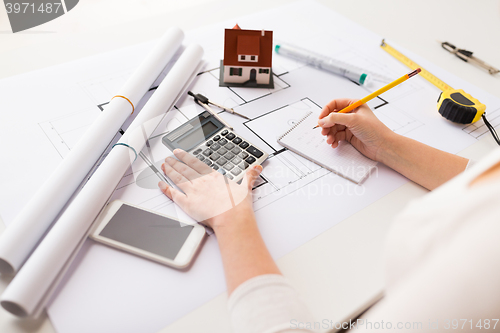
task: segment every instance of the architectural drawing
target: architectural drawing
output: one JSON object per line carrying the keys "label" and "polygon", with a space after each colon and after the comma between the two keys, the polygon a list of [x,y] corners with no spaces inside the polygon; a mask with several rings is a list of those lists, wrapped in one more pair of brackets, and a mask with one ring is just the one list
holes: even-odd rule
{"label": "architectural drawing", "polygon": [[[38,123],[38,124],[59,154],[63,159],[92,123],[104,109],[119,88],[131,73],[131,70],[124,70],[124,71],[85,81],[76,83],[81,90],[86,101],[95,106],[89,107],[76,112],[72,112],[43,122]],[[152,87],[152,91],[157,87]]]}
{"label": "architectural drawing", "polygon": [[[275,54],[272,62],[274,89],[256,89],[219,87],[219,64],[223,47],[221,32],[235,20],[187,33],[185,43],[200,43],[205,50],[207,66],[188,89],[196,93],[200,93],[247,116],[250,121],[224,112],[218,113],[239,133],[272,155],[264,164],[262,176],[253,189],[254,206],[259,227],[273,258],[279,258],[404,184],[406,179],[382,165],[360,187],[276,145],[276,137],[283,128],[293,125],[301,112],[316,111],[334,98],[361,98],[387,82],[376,82],[374,87],[360,87],[344,78],[329,74]],[[115,86],[123,83],[128,72],[143,59],[152,44],[145,44],[65,65],[2,80],[0,86],[4,93],[0,102],[1,109],[17,111],[1,114],[0,128],[2,149],[5,155],[20,158],[14,163],[5,163],[0,194],[0,211],[5,221],[11,221],[22,209],[25,201],[42,183],[81,136],[87,124],[105,109]],[[215,237],[209,237],[189,271],[177,271],[88,241],[47,310],[59,332],[92,332],[108,326],[117,331],[155,332],[200,306],[225,290],[222,267]],[[407,72],[406,68],[379,48],[380,37],[311,1],[299,1],[279,8],[238,19],[240,26],[257,28],[263,26],[273,31],[275,39],[293,43],[393,79]],[[380,120],[394,131],[451,153],[457,153],[476,142],[486,131],[482,121],[466,126],[458,126],[443,119],[436,110],[438,91],[423,79],[416,78],[389,91],[368,104]],[[156,188],[157,177],[142,159],[138,158],[122,179],[111,199],[122,199],[163,213],[174,212],[175,205]],[[161,137],[203,110],[185,95],[164,118],[142,152],[157,168],[170,153],[161,142]],[[416,55],[404,52],[410,57],[445,81],[470,92],[488,106],[487,113],[492,125],[500,125],[500,101]],[[32,172],[32,159],[40,161],[35,179],[25,176]],[[324,206],[336,210],[335,217],[324,211]],[[104,309],[118,309],[113,314]],[[174,306],[172,298],[179,300]]]}
{"label": "architectural drawing", "polygon": [[[482,119],[481,119],[475,123],[466,125],[463,127],[463,131],[467,133],[473,137],[477,139],[481,138],[484,135],[490,133],[488,129],[484,123]],[[487,118],[491,125],[496,128],[496,127],[500,126],[500,108],[491,112],[487,110]]]}

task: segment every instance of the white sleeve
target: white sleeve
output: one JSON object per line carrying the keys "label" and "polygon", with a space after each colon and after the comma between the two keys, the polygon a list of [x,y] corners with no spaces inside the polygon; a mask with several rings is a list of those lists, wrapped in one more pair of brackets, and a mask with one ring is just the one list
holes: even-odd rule
{"label": "white sleeve", "polygon": [[[467,227],[456,231],[454,235],[442,236],[440,250],[422,263],[416,263],[411,273],[387,290],[383,299],[358,320],[357,328],[360,333],[386,331],[411,332],[485,332],[485,327],[493,328],[498,322],[500,311],[500,269],[498,262],[500,255],[500,247],[498,243],[499,226],[498,221],[498,208],[481,207],[469,220],[463,219],[462,226],[471,221]],[[500,328],[497,324],[495,332]],[[482,329],[479,325],[486,325]]]}
{"label": "white sleeve", "polygon": [[246,281],[235,289],[229,298],[228,302],[228,306],[232,324],[235,333],[284,333],[291,332],[296,333],[315,332],[308,329],[299,329],[299,327],[305,327],[307,323],[313,323],[314,319],[294,289],[286,280],[282,275],[264,275],[258,276]]}
{"label": "white sleeve", "polygon": [[469,160],[466,166],[465,170],[467,170],[471,168],[475,163],[475,161],[470,159]]}

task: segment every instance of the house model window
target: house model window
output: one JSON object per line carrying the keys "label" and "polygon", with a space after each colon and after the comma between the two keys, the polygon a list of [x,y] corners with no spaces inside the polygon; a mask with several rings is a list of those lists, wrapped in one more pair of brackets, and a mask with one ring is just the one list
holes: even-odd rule
{"label": "house model window", "polygon": [[231,67],[230,70],[230,76],[236,76],[234,75],[241,76],[242,76],[242,68],[235,68]]}
{"label": "house model window", "polygon": [[243,62],[258,62],[258,55],[238,55],[239,58],[238,61]]}

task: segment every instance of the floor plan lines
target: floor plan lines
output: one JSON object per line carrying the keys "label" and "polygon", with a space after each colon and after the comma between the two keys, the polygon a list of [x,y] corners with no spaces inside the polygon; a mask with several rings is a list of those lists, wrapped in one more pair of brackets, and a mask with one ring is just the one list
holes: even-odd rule
{"label": "floor plan lines", "polygon": [[88,128],[99,115],[101,112],[97,107],[94,109],[85,110],[63,116],[44,122],[39,123],[40,128],[44,131],[45,134],[59,154],[63,158],[65,157],[83,135]]}
{"label": "floor plan lines", "polygon": [[90,80],[81,82],[78,83],[79,87],[83,90],[91,101],[96,105],[109,101],[113,97],[123,84],[134,71],[131,69],[117,73],[111,74],[105,76]]}
{"label": "floor plan lines", "polygon": [[[469,134],[478,140],[482,135],[489,133],[489,131],[481,118],[480,120],[475,123],[466,125],[463,129],[463,131]],[[500,124],[500,108],[491,112],[487,112],[487,119],[493,127],[498,127]]]}
{"label": "floor plan lines", "polygon": [[374,109],[373,110],[378,119],[379,119],[388,127],[393,131],[399,134],[403,135],[419,127],[424,125],[423,123],[391,104],[387,104],[380,108]]}
{"label": "floor plan lines", "polygon": [[247,128],[260,138],[275,152],[284,148],[277,142],[277,137],[289,129],[294,125],[310,111],[314,110],[319,116],[320,108],[309,99],[305,98],[299,101],[275,110],[265,113],[246,122],[244,124]]}

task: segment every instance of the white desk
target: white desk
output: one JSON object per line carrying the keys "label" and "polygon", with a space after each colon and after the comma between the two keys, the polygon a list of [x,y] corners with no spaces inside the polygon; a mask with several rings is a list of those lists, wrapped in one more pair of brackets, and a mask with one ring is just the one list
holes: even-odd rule
{"label": "white desk", "polygon": [[[69,14],[25,33],[9,34],[6,13],[0,10],[0,78],[18,74],[141,42],[159,37],[169,26],[177,25],[186,30],[280,5],[287,2],[283,0],[254,0],[249,2],[197,0],[183,1],[146,0],[138,2],[118,0],[94,1],[87,0],[79,3]],[[495,95],[500,98],[500,75],[494,77],[442,50],[436,40],[447,41],[471,50],[480,58],[499,68],[500,46],[497,42],[500,36],[500,0],[473,1],[461,0],[422,1],[414,2],[391,0],[319,1],[356,22],[427,58],[451,72]],[[329,314],[341,311],[345,307],[334,300],[346,293],[342,286],[348,277],[343,272],[372,275],[371,284],[362,286],[350,296],[353,300],[371,295],[375,298],[382,281],[381,253],[384,237],[393,217],[410,200],[427,192],[415,184],[409,183],[378,201],[278,260],[279,267],[299,291],[318,319],[329,318]],[[161,332],[230,332],[224,293],[166,328]],[[23,332],[51,333],[55,330],[45,316],[35,321],[21,321],[0,309],[0,331],[12,333]],[[460,153],[465,157],[478,159],[496,146],[490,136],[484,136],[482,140]],[[346,260],[347,250],[356,258],[371,256],[372,266],[358,267],[356,260]],[[0,276],[0,293],[5,287],[9,278]],[[309,258],[322,254],[320,259],[314,261]],[[344,235],[357,235],[348,239]]]}

